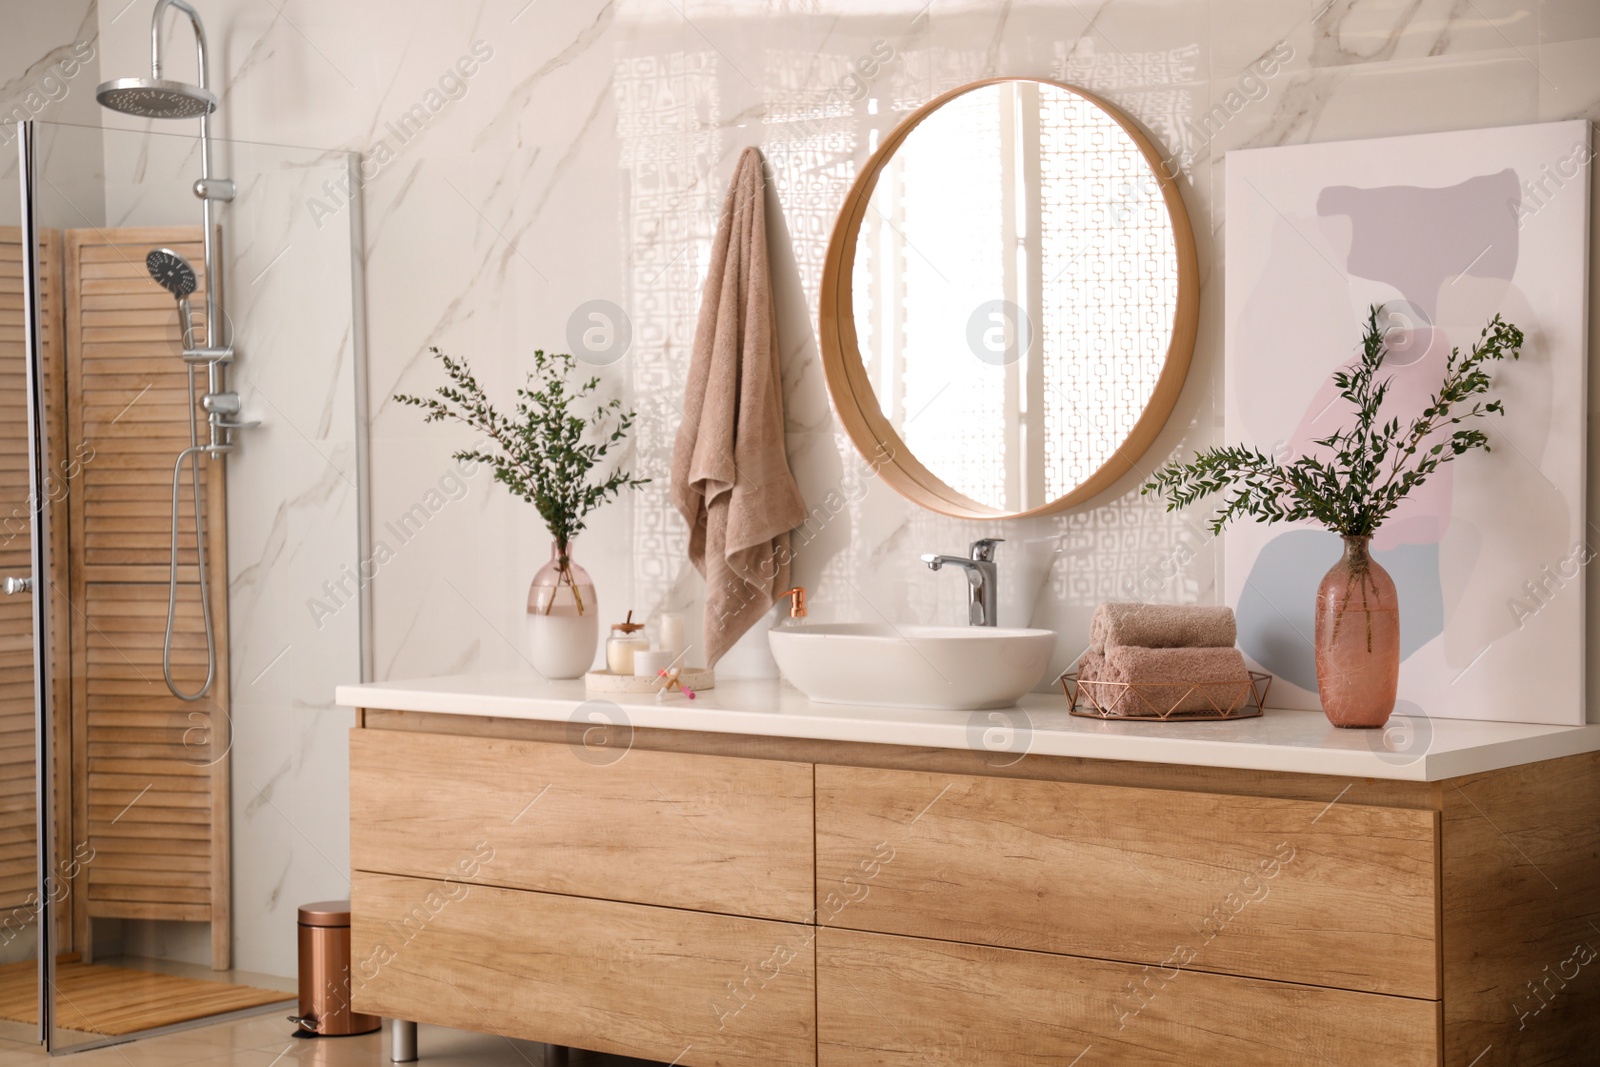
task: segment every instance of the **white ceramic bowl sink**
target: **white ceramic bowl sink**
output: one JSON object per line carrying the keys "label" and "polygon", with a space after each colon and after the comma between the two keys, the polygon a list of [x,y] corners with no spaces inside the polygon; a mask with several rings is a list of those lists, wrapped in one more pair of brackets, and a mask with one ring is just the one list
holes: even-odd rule
{"label": "white ceramic bowl sink", "polygon": [[790,621],[769,631],[770,647],[783,677],[815,702],[954,710],[972,710],[1010,706],[1041,681],[1056,641],[1054,631],[1031,629],[872,624],[797,623]]}

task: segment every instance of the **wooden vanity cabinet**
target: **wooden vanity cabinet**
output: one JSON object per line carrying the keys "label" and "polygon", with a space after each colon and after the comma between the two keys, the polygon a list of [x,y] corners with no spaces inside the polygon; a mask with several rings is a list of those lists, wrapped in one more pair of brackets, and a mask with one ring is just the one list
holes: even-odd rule
{"label": "wooden vanity cabinet", "polygon": [[826,924],[907,936],[1022,949],[1429,999],[1438,999],[1438,813],[1428,811],[1311,801],[846,767],[817,767],[817,877],[820,886],[838,885],[880,841],[885,853],[867,892]]}
{"label": "wooden vanity cabinet", "polygon": [[[359,729],[351,735],[352,868],[426,878],[449,878],[551,893],[808,923],[813,903],[813,767],[809,764],[663,752],[630,752],[614,762],[585,762],[566,744]],[[464,879],[460,864],[476,856],[475,875]]]}
{"label": "wooden vanity cabinet", "polygon": [[[814,963],[811,928],[753,919],[542,893],[357,872],[353,876],[352,899],[362,918],[353,938],[357,1001],[381,1016],[424,1021],[679,1064],[749,1065],[809,1064],[815,1061]],[[777,980],[756,977],[764,966]],[[362,961],[372,977],[363,982]]]}
{"label": "wooden vanity cabinet", "polygon": [[833,1065],[957,1063],[1041,1067],[1073,1064],[1194,1065],[1381,1064],[1390,1067],[1430,1067],[1438,1062],[1439,1003],[1169,969],[1148,983],[1149,969],[1119,962],[824,928],[818,937],[819,1064]]}
{"label": "wooden vanity cabinet", "polygon": [[979,753],[656,730],[634,730],[631,748],[599,759],[556,723],[368,710],[351,738],[354,1007],[362,1011],[687,1065],[1079,1067],[1138,1065],[1481,1067],[1590,1063],[1600,1030],[1600,845],[1600,755],[1587,754],[1430,784],[1030,756],[1010,767],[990,766]]}

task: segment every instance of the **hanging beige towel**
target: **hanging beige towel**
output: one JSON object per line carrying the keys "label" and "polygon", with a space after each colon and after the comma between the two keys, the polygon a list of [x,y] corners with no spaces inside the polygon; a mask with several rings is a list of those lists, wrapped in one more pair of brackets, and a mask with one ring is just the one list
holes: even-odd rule
{"label": "hanging beige towel", "polygon": [[704,651],[707,665],[714,665],[734,642],[770,609],[777,595],[789,587],[790,531],[805,520],[806,509],[787,462],[775,323],[764,216],[764,192],[760,153],[753,147],[742,152],[725,201],[702,296],[680,425],[675,444],[671,480],[672,500],[691,528],[689,559],[706,580]]}

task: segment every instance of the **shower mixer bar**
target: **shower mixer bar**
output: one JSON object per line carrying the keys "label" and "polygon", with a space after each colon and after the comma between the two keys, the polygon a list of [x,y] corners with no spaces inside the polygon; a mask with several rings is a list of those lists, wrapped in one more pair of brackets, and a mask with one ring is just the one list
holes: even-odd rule
{"label": "shower mixer bar", "polygon": [[[195,345],[188,297],[197,289],[197,278],[191,264],[171,249],[152,250],[146,261],[153,279],[177,298],[183,336],[182,355],[189,372],[191,446],[181,451],[174,464],[169,599],[162,664],[168,689],[182,701],[198,701],[207,695],[217,674],[217,656],[208,583],[199,457],[203,453],[215,461],[234,449],[233,431],[259,424],[238,420],[241,404],[237,393],[227,389],[227,368],[236,358],[232,344],[221,337],[224,319],[220,279],[220,251],[214,204],[233,201],[237,192],[232,180],[213,176],[208,119],[219,103],[209,87],[208,46],[200,14],[185,0],[156,0],[151,22],[151,77],[110,80],[96,88],[97,101],[109,109],[146,118],[199,119],[201,176],[191,188],[202,203],[205,276],[205,344]],[[172,648],[178,584],[179,514],[182,472],[185,465],[190,466],[197,550],[197,565],[207,653],[207,675],[200,689],[190,694],[180,689],[172,674]],[[195,38],[198,86],[163,79],[162,23],[168,7],[187,15]],[[207,388],[198,402],[206,414],[207,432],[203,443],[196,411],[196,369],[205,367]]]}

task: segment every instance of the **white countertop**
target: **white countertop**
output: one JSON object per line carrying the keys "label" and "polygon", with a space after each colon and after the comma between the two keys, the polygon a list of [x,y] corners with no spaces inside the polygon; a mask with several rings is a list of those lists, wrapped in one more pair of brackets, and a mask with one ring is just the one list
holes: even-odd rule
{"label": "white countertop", "polygon": [[[727,681],[691,700],[676,695],[662,703],[651,697],[586,694],[582,681],[551,682],[525,670],[339,686],[336,703],[348,707],[551,721],[616,722],[633,726],[785,738],[831,740],[956,749],[985,747],[986,730],[1000,758],[1011,752],[1171,764],[1421,781],[1434,781],[1600,749],[1600,725],[1569,727],[1443,719],[1393,719],[1389,730],[1343,730],[1332,727],[1320,712],[1270,710],[1259,718],[1217,722],[1162,723],[1106,721],[1070,716],[1063,694],[1029,694],[1017,707],[1000,712],[959,712],[814,703],[789,685],[774,681]],[[1401,751],[1384,749],[1386,735]]]}

